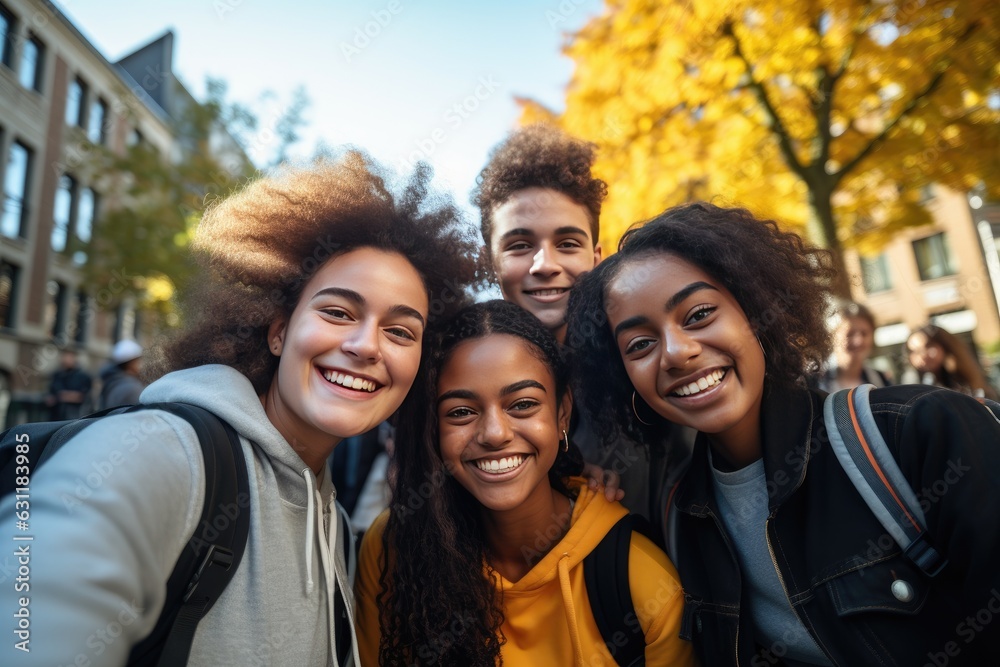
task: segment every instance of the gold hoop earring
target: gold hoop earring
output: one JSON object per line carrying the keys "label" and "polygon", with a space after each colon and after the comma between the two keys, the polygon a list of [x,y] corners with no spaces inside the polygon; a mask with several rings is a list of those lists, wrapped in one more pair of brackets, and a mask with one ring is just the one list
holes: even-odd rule
{"label": "gold hoop earring", "polygon": [[567,431],[564,429],[562,429],[563,438],[562,441],[563,445],[561,450],[565,453],[569,451],[569,440]]}
{"label": "gold hoop earring", "polygon": [[767,358],[766,351],[758,334],[757,336],[755,336],[762,351],[762,353],[765,359]]}
{"label": "gold hoop earring", "polygon": [[636,393],[637,392],[633,391],[632,400],[632,406],[633,412],[639,422],[645,425],[649,425],[649,426],[653,425],[653,424],[642,419],[639,415],[636,406]]}

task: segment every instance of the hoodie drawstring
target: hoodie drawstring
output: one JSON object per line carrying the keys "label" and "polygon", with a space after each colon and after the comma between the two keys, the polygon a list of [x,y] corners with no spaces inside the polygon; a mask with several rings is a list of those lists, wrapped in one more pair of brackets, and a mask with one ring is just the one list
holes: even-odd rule
{"label": "hoodie drawstring", "polygon": [[558,562],[557,567],[563,601],[574,652],[574,665],[579,666],[583,665],[583,652],[573,599],[569,573],[569,553],[564,553]]}
{"label": "hoodie drawstring", "polygon": [[307,575],[306,582],[306,596],[310,595],[314,587],[314,583],[312,577],[312,547],[315,536],[314,532],[315,506],[315,489],[312,472],[308,467],[301,471],[307,487],[307,508],[305,549],[305,566]]}
{"label": "hoodie drawstring", "polygon": [[[307,573],[306,588],[307,595],[311,594],[315,586],[312,576],[313,544],[318,534],[325,539],[319,539],[320,557],[323,573],[323,577],[326,587],[327,608],[329,623],[329,649],[333,665],[337,664],[336,636],[334,631],[335,623],[335,602],[337,583],[337,575],[335,561],[338,539],[338,516],[334,497],[330,501],[325,512],[317,512],[317,501],[321,502],[311,469],[306,468],[301,472],[306,482],[308,499],[307,504],[305,559]],[[349,618],[352,628],[352,643],[354,647],[354,664],[360,664],[357,651],[357,641],[353,631],[353,618]],[[324,518],[329,512],[331,524],[328,531]],[[349,591],[344,588],[346,603]],[[349,606],[347,613],[351,616]]]}

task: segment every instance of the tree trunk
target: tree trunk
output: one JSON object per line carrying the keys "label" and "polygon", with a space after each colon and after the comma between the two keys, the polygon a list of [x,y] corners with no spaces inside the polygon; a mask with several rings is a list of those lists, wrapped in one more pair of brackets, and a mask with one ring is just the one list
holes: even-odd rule
{"label": "tree trunk", "polygon": [[838,236],[836,223],[833,212],[832,202],[833,188],[830,183],[809,183],[810,203],[814,217],[813,233],[818,235],[814,242],[826,248],[832,255],[833,266],[837,271],[837,275],[832,286],[834,295],[840,298],[848,300],[852,300],[850,277],[845,264],[843,248]]}

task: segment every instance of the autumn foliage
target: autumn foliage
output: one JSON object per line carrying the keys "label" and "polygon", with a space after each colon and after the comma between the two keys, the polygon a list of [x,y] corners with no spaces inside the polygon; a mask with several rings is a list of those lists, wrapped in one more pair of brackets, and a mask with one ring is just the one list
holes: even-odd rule
{"label": "autumn foliage", "polygon": [[742,204],[798,227],[839,255],[845,245],[872,252],[900,228],[930,220],[922,205],[927,187],[936,182],[963,191],[982,186],[994,197],[1000,196],[1000,4],[992,0],[855,1],[749,0],[691,2],[683,0],[606,0],[605,12],[569,38],[565,51],[577,63],[561,116],[525,100],[523,122],[550,121],[600,145],[598,172],[611,185],[602,220],[603,243],[611,249],[629,224],[656,214],[667,206],[697,198]]}

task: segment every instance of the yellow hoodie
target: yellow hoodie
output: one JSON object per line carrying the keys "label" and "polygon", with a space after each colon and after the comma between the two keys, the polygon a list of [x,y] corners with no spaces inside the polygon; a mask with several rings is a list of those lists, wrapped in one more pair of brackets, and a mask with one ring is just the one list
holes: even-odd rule
{"label": "yellow hoodie", "polygon": [[[584,480],[573,478],[569,485],[579,491],[567,534],[518,582],[511,582],[498,575],[503,594],[505,620],[501,627],[506,642],[501,649],[503,664],[508,667],[544,665],[573,665],[577,667],[617,664],[602,637],[591,612],[584,576],[583,560],[627,511],[618,502],[608,502],[603,493],[590,490]],[[683,594],[676,570],[662,551],[644,536],[633,533],[629,558],[629,580],[636,616],[646,638],[646,664],[651,667],[695,665],[692,646],[678,637],[683,605]],[[375,599],[379,591],[379,562],[387,513],[382,513],[366,534],[362,545],[356,588],[357,605],[356,617],[362,667],[376,666],[380,633]],[[547,545],[540,544],[537,551],[544,551]]]}

